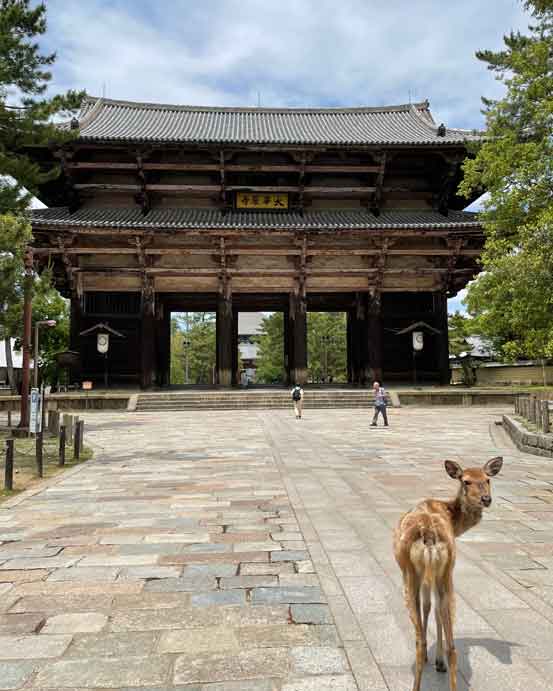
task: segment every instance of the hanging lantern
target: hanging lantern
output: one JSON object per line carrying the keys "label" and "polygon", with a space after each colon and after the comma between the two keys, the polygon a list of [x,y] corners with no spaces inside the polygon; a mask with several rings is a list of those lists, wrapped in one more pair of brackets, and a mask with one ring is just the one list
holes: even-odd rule
{"label": "hanging lantern", "polygon": [[421,331],[415,331],[412,333],[412,337],[413,349],[416,351],[422,351],[424,346],[424,333]]}

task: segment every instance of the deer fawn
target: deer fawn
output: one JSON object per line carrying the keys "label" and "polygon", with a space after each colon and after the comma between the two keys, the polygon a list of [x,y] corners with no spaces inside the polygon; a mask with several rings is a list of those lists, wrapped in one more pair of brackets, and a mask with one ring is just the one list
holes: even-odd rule
{"label": "deer fawn", "polygon": [[463,470],[459,464],[449,460],[445,460],[445,469],[449,476],[459,481],[459,489],[455,499],[448,501],[429,499],[423,501],[402,517],[394,535],[394,550],[396,560],[403,574],[405,601],[416,632],[416,669],[413,691],[420,691],[423,667],[427,659],[427,627],[431,604],[431,593],[434,592],[437,637],[436,669],[440,672],[447,672],[443,654],[442,629],[445,635],[448,657],[450,691],[457,691],[457,660],[453,636],[454,603],[453,575],[456,553],[455,538],[477,525],[481,521],[483,508],[491,505],[490,478],[500,473],[503,462],[502,456],[488,461],[482,468],[470,468]]}

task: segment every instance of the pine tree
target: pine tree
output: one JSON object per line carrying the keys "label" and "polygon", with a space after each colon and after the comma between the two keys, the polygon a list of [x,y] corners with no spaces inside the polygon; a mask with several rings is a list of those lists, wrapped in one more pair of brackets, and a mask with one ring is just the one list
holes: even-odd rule
{"label": "pine tree", "polygon": [[[38,193],[39,186],[59,175],[58,166],[42,166],[31,161],[26,152],[32,147],[40,145],[62,144],[79,134],[76,130],[58,128],[54,123],[54,117],[67,116],[78,108],[84,94],[72,91],[51,97],[44,96],[52,76],[48,68],[55,62],[55,54],[42,54],[36,39],[46,32],[46,8],[42,3],[33,8],[27,0],[0,0],[0,339],[5,339],[9,346],[10,337],[18,337],[22,321],[24,270],[22,261],[25,247],[32,240],[30,227],[26,215],[31,196]],[[31,285],[35,292],[44,295],[51,289],[47,272],[41,277],[35,277]],[[54,304],[56,295],[52,293],[47,304]]]}
{"label": "pine tree", "polygon": [[528,34],[512,33],[504,38],[505,49],[497,52],[483,50],[476,54],[506,87],[504,97],[495,101],[484,99],[488,135],[474,157],[466,161],[461,192],[468,196],[475,191],[488,191],[483,216],[486,236],[483,266],[485,271],[469,289],[467,303],[481,333],[491,340],[504,357],[553,357],[553,192],[553,0],[530,0],[524,4],[534,18]]}

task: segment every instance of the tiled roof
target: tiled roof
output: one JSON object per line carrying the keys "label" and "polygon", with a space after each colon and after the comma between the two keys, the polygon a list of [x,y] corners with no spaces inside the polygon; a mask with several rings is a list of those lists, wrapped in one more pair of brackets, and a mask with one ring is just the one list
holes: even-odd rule
{"label": "tiled roof", "polygon": [[87,98],[78,117],[81,140],[103,141],[166,142],[199,144],[306,145],[436,145],[461,144],[481,137],[474,131],[446,128],[444,136],[438,136],[438,128],[431,115],[428,102],[384,107],[295,109],[203,107],[154,104],[94,98]]}
{"label": "tiled roof", "polygon": [[33,210],[32,217],[34,227],[69,227],[153,229],[266,229],[309,229],[313,230],[346,229],[424,228],[428,229],[449,228],[478,228],[480,223],[476,214],[462,211],[450,211],[448,217],[433,211],[384,211],[377,217],[367,210],[322,210],[306,211],[303,216],[293,212],[282,213],[230,211],[224,214],[219,209],[167,208],[154,208],[145,217],[139,208],[83,208],[71,214],[66,206]]}

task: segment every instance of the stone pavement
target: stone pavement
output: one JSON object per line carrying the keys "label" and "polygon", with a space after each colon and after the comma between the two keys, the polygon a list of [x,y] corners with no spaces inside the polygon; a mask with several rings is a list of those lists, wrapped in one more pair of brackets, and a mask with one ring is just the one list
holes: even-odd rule
{"label": "stone pavement", "polygon": [[[444,457],[475,465],[500,452],[506,458],[503,472],[493,487],[495,500],[483,523],[460,541],[456,574],[458,614],[455,630],[459,653],[460,691],[544,691],[553,687],[553,468],[548,460],[518,453],[494,424],[502,411],[482,408],[407,408],[391,411],[391,429],[370,429],[366,411],[308,411],[300,422],[287,411],[149,413],[96,413],[87,416],[88,438],[99,447],[95,460],[71,471],[41,491],[0,506],[0,689],[179,689],[192,691],[411,691],[415,639],[402,602],[400,575],[391,555],[391,530],[401,512],[426,495],[449,496],[456,487],[443,470]],[[447,679],[428,665],[422,686],[429,691],[447,690]]]}

